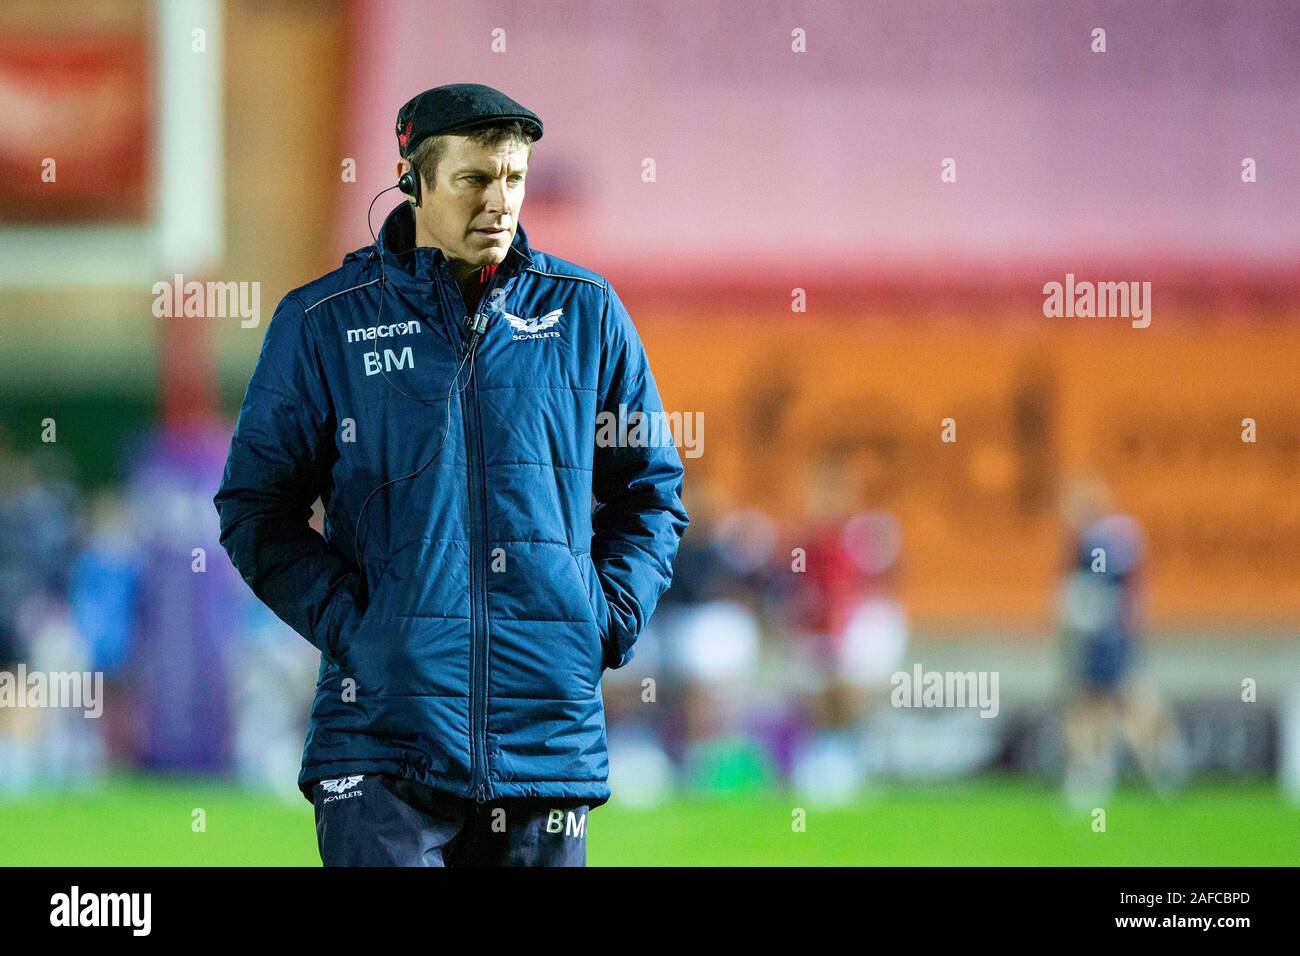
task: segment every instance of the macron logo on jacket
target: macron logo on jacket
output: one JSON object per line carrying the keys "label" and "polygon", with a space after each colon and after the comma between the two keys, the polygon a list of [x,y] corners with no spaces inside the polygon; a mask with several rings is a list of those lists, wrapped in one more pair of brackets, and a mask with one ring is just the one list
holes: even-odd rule
{"label": "macron logo on jacket", "polygon": [[415,320],[356,329],[348,329],[346,333],[348,343],[371,340],[405,334],[418,334],[421,330],[420,322]]}

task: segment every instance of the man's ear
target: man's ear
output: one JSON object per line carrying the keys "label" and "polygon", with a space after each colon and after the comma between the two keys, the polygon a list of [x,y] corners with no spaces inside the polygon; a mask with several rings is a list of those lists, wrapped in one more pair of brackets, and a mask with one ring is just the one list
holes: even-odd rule
{"label": "man's ear", "polygon": [[400,158],[396,167],[397,177],[399,181],[409,172],[415,179],[415,191],[413,195],[404,189],[402,190],[408,202],[417,207],[419,206],[422,189],[422,183],[419,174],[408,160]]}

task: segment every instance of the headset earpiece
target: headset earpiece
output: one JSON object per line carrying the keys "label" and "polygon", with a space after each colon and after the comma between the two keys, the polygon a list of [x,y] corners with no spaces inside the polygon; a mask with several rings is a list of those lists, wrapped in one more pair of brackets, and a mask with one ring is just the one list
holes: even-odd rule
{"label": "headset earpiece", "polygon": [[414,199],[414,205],[418,207],[421,201],[421,190],[419,178],[414,169],[411,169],[401,175],[398,181],[397,186],[400,191]]}

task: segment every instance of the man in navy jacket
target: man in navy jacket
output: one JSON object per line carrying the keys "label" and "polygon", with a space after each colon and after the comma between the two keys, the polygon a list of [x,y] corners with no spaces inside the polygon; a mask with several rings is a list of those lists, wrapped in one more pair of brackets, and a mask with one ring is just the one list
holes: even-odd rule
{"label": "man in navy jacket", "polygon": [[[601,672],[624,665],[672,575],[672,563],[688,519],[681,502],[682,463],[664,428],[600,428],[601,423],[663,420],[662,404],[636,329],[607,279],[531,247],[518,219],[532,144],[543,134],[540,118],[499,92],[476,84],[453,84],[421,93],[398,112],[399,186],[407,197],[387,218],[375,243],[348,254],[340,268],[287,294],[276,310],[241,407],[217,503],[223,547],[257,596],[323,653],[298,785],[315,804],[320,851],[326,864],[579,864],[585,862],[585,812],[609,799]],[[324,537],[308,525],[316,498],[325,504]]]}

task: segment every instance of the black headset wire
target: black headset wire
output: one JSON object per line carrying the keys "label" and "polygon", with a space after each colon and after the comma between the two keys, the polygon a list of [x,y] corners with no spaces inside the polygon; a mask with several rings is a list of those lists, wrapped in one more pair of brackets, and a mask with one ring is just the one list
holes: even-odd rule
{"label": "black headset wire", "polygon": [[[361,549],[360,530],[367,507],[376,494],[388,487],[399,482],[416,478],[439,456],[450,432],[451,418],[451,400],[453,392],[460,394],[470,385],[474,375],[474,358],[479,337],[476,332],[464,353],[452,377],[446,396],[446,420],[442,435],[435,450],[420,466],[410,473],[384,482],[373,489],[364,500],[354,525],[354,559],[364,583],[364,568],[361,561]],[[374,243],[381,273],[376,326],[381,325],[387,278],[383,252],[379,247],[379,240],[373,228],[372,215],[374,204],[384,193],[400,187],[394,185],[380,191],[371,201],[367,214],[367,224]],[[392,389],[406,398],[426,405],[435,404],[437,400],[411,395],[401,389],[388,377],[381,364],[378,369]],[[464,384],[457,388],[457,382],[467,359],[470,363],[470,370]]]}

